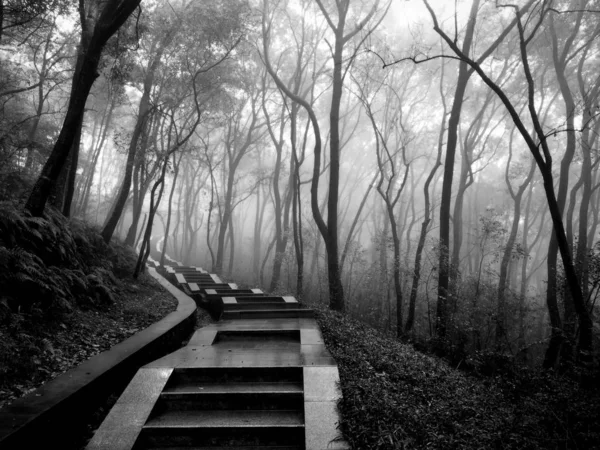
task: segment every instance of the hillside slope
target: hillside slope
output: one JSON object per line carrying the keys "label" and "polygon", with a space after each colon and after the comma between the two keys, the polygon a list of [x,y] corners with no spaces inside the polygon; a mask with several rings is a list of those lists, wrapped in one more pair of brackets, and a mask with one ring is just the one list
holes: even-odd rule
{"label": "hillside slope", "polygon": [[165,316],[177,306],[175,299],[150,277],[144,274],[136,281],[132,277],[136,254],[117,241],[109,246],[102,241],[98,231],[81,222],[68,220],[50,207],[43,218],[30,217],[11,202],[0,202],[0,407],[4,406],[94,355],[108,349]]}
{"label": "hillside slope", "polygon": [[344,436],[355,449],[390,449],[423,448],[431,449],[474,448],[522,449],[561,448],[600,449],[600,386],[584,389],[573,380],[517,368],[494,377],[482,377],[466,374],[451,367],[441,359],[415,351],[413,347],[381,334],[369,327],[347,317],[321,308],[317,315],[328,348],[339,365],[343,401],[339,405],[342,418],[341,430]]}

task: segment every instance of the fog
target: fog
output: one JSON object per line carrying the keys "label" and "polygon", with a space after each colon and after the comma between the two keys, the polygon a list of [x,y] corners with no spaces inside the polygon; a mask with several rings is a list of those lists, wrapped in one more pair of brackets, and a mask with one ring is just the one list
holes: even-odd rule
{"label": "fog", "polygon": [[[553,367],[570,346],[589,352],[597,331],[599,184],[598,174],[599,18],[587,1],[563,2],[519,1],[508,7],[492,1],[315,1],[207,2],[157,0],[143,3],[105,45],[80,128],[60,176],[55,179],[49,201],[70,217],[95,224],[107,241],[118,238],[139,249],[142,264],[150,245],[187,265],[197,265],[237,282],[296,296],[353,315],[383,331],[418,342],[438,337],[467,354],[494,349],[528,364]],[[78,13],[58,4],[40,12],[22,11],[6,16],[0,41],[1,73],[0,171],[3,198],[27,199],[58,141],[73,92],[71,86],[81,31]],[[10,184],[16,173],[31,184]],[[21,16],[26,25],[9,26]]]}

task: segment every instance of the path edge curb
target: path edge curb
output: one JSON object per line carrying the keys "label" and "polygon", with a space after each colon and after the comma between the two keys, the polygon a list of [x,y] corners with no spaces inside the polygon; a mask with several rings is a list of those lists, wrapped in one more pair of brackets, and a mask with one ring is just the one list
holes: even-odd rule
{"label": "path edge curb", "polygon": [[69,440],[69,436],[78,425],[83,426],[101,403],[113,392],[123,390],[140,367],[181,347],[181,342],[189,338],[195,329],[197,307],[194,300],[175,287],[153,268],[148,268],[148,273],[172,295],[178,300],[178,308],[160,320],[109,349],[89,359],[0,410],[0,447],[4,450],[30,448],[37,446],[61,448]]}

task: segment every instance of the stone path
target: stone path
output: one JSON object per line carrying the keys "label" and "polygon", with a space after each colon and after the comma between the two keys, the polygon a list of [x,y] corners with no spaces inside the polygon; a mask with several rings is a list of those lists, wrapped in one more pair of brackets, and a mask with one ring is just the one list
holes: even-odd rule
{"label": "stone path", "polygon": [[138,371],[89,444],[87,449],[223,449],[320,450],[349,448],[345,442],[336,440],[338,416],[336,404],[340,395],[337,385],[339,378],[337,366],[324,345],[321,333],[310,309],[298,303],[295,298],[266,295],[258,289],[240,289],[234,284],[224,283],[216,276],[196,267],[185,267],[172,260],[171,265],[165,267],[169,279],[220,320],[195,332],[187,346],[145,366]]}

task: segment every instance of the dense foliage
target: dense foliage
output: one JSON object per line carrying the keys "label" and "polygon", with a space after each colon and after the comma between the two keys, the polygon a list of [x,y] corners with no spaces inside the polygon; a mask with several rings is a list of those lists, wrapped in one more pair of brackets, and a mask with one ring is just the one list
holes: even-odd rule
{"label": "dense foliage", "polygon": [[441,359],[415,351],[412,346],[380,333],[370,327],[345,316],[325,310],[318,310],[318,318],[327,346],[339,365],[343,398],[339,405],[342,417],[341,432],[355,449],[437,448],[512,448],[516,449],[559,448],[600,448],[600,384],[590,388],[584,388],[570,379],[557,377],[550,373],[539,373],[517,368],[500,376],[487,377],[464,373],[450,366]]}
{"label": "dense foliage", "polygon": [[0,305],[2,317],[19,312],[31,312],[67,311],[76,306],[84,307],[109,305],[113,303],[115,289],[119,282],[117,277],[127,275],[135,256],[131,252],[117,251],[104,243],[97,232],[81,222],[68,220],[54,209],[49,208],[43,217],[32,217],[18,208],[16,204],[6,201],[0,203]]}
{"label": "dense foliage", "polygon": [[31,218],[10,202],[0,202],[0,407],[98,353],[104,351],[157,321],[176,308],[177,302],[146,274],[135,282],[131,277],[137,256],[132,249],[117,241],[106,246],[97,230],[77,221],[70,221],[50,207],[43,218]]}

